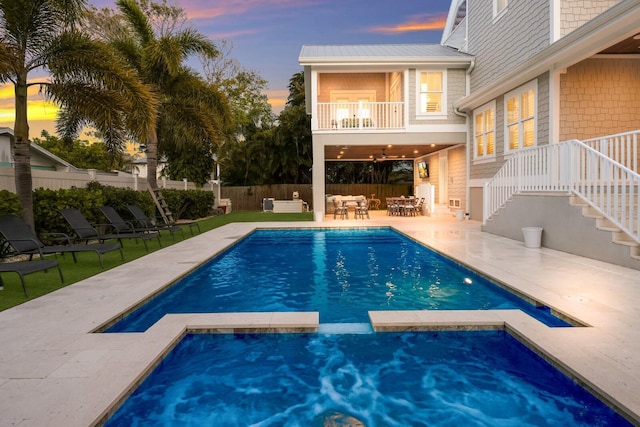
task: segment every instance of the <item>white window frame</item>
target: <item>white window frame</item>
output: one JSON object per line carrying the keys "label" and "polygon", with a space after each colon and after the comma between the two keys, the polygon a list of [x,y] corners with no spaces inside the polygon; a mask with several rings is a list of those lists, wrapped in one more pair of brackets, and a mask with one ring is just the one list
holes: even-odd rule
{"label": "white window frame", "polygon": [[[533,119],[533,146],[537,146],[538,110],[538,87],[536,79],[504,95],[503,107],[504,109],[504,153],[509,154],[524,148],[530,148],[523,145],[523,139],[524,135],[523,128],[524,123]],[[512,123],[517,124],[518,128],[518,147],[513,149],[510,148],[511,145],[509,129],[511,122],[508,122],[508,101],[513,98],[517,98],[519,103],[518,119]],[[533,89],[534,102],[533,109],[533,114],[525,117],[522,116],[523,109],[521,103],[522,95]]]}
{"label": "white window frame", "polygon": [[[497,140],[496,135],[496,101],[494,100],[480,107],[473,111],[472,121],[473,123],[473,143],[474,163],[481,163],[487,161],[495,161],[496,155],[496,144]],[[488,111],[493,111],[493,122],[491,132],[485,129],[479,134],[485,138],[483,146],[483,153],[478,153],[477,146],[478,148],[477,139],[478,133],[476,130],[476,116],[481,114],[483,115]],[[494,152],[490,154],[487,153],[488,145],[486,141],[486,138],[489,133],[493,133],[494,148]]]}
{"label": "white window frame", "polygon": [[[421,119],[442,118],[447,116],[447,69],[418,69],[416,72],[416,118]],[[422,91],[420,86],[421,76],[422,73],[428,73],[430,72],[437,72],[442,74],[441,106],[440,111],[434,112],[422,112],[421,109],[420,100]]]}
{"label": "white window frame", "polygon": [[504,15],[506,12],[508,8],[509,2],[509,0],[493,0],[493,16],[494,22]]}

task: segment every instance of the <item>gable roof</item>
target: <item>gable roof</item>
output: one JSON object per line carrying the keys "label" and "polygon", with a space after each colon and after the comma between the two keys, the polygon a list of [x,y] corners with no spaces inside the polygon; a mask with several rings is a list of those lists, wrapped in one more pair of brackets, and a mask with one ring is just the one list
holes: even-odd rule
{"label": "gable roof", "polygon": [[459,62],[465,64],[472,61],[473,56],[439,44],[382,44],[378,45],[303,45],[299,57],[299,64],[304,65],[355,64],[363,63],[380,64],[428,63],[439,62],[455,63]]}
{"label": "gable roof", "polygon": [[[37,156],[50,162],[55,166],[59,166],[67,169],[71,171],[77,170],[79,169],[68,162],[35,143],[31,142],[29,145],[29,147],[31,154]],[[12,144],[14,139],[14,133],[13,129],[6,127],[0,127],[0,136],[7,136]],[[11,145],[9,149],[13,157],[13,148]]]}

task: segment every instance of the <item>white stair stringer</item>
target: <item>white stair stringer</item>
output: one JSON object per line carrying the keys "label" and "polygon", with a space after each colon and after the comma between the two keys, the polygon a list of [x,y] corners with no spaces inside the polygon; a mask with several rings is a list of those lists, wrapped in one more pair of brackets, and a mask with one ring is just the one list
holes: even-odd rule
{"label": "white stair stringer", "polygon": [[640,244],[623,231],[612,222],[606,218],[595,209],[589,205],[578,196],[570,196],[570,204],[573,206],[578,206],[582,207],[582,215],[587,218],[592,218],[596,220],[596,229],[603,231],[611,232],[612,236],[612,242],[619,245],[628,246],[630,255],[631,258],[640,260]]}

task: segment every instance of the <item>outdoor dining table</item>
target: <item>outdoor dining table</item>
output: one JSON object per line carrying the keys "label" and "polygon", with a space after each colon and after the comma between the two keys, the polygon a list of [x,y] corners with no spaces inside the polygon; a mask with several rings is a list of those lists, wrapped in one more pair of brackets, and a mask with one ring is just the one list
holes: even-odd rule
{"label": "outdoor dining table", "polygon": [[348,219],[348,208],[353,206],[354,208],[360,206],[360,205],[363,200],[364,199],[355,199],[357,198],[349,199],[343,199],[345,198],[341,199],[341,203],[344,210],[344,215],[341,215],[341,219]]}
{"label": "outdoor dining table", "polygon": [[[407,216],[410,214],[410,210],[413,209],[414,210],[413,214],[415,215],[415,205],[417,201],[416,197],[410,196],[412,197],[391,197],[387,198],[387,205],[388,215],[392,215]],[[407,210],[407,206],[412,207]]]}

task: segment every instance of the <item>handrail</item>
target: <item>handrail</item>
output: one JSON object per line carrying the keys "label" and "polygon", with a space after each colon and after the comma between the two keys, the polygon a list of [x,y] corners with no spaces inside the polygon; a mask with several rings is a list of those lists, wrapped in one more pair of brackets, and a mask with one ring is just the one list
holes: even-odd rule
{"label": "handrail", "polygon": [[640,150],[639,141],[640,130],[621,133],[584,140],[582,142],[612,159],[634,171],[638,171],[638,157]]}
{"label": "handrail", "polygon": [[640,244],[640,207],[639,202],[640,174],[583,142],[576,140],[569,140],[564,142],[520,150],[507,160],[498,173],[485,184],[483,195],[483,224],[515,194],[523,192],[566,192],[579,196],[593,208]]}

